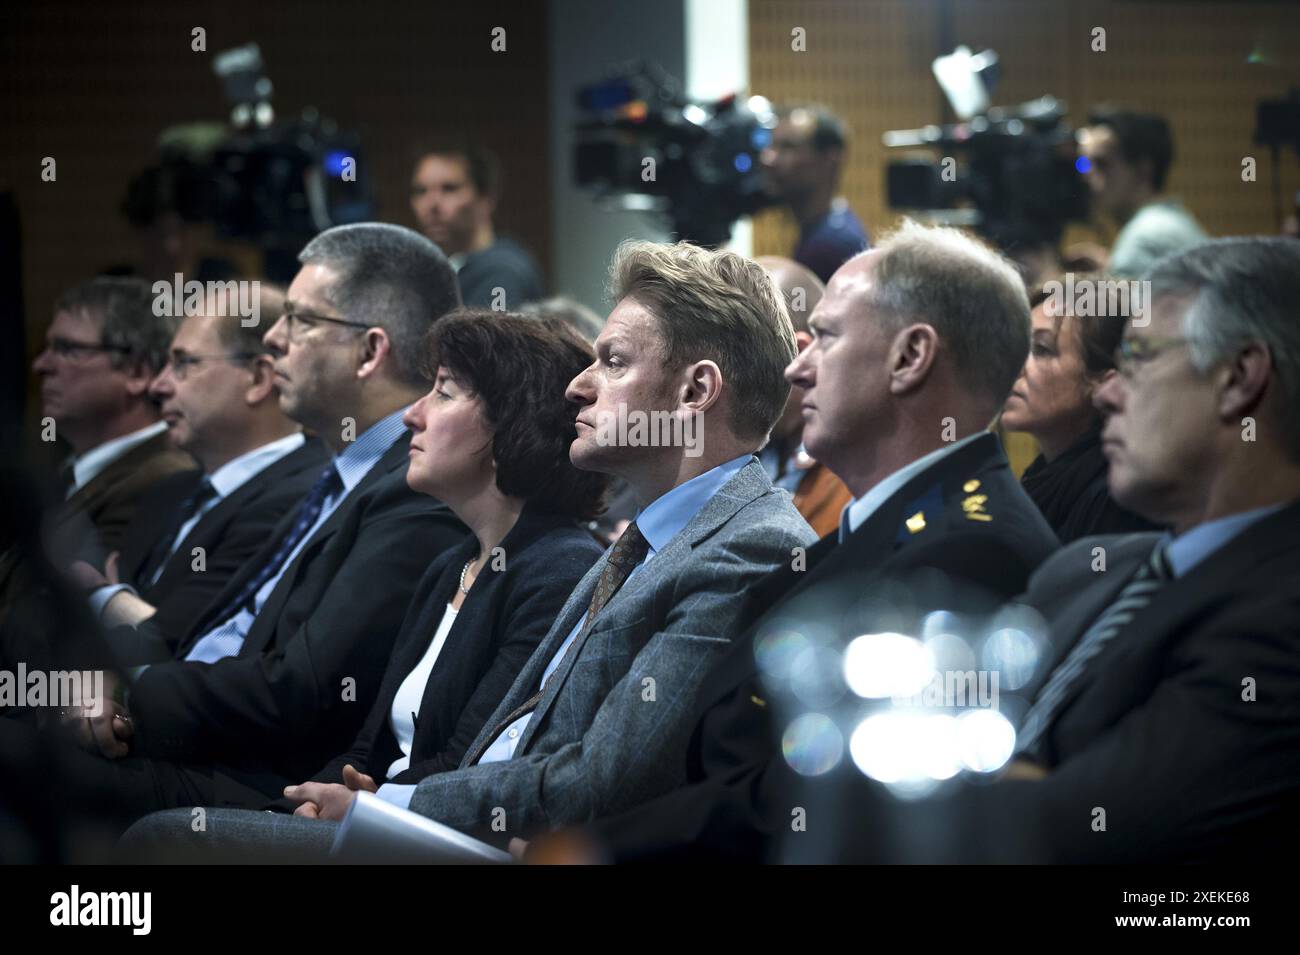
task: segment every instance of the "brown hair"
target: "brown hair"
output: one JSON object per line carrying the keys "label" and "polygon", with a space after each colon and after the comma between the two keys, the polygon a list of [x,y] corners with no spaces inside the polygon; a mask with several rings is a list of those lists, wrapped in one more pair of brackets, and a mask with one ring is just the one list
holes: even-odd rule
{"label": "brown hair", "polygon": [[602,513],[608,476],[575,468],[569,458],[569,447],[576,438],[577,406],[564,397],[568,384],[595,360],[591,347],[561,319],[461,308],[435,323],[427,338],[425,373],[432,380],[439,366],[480,399],[487,424],[493,433],[492,451],[496,466],[496,483],[502,493],[583,522]]}

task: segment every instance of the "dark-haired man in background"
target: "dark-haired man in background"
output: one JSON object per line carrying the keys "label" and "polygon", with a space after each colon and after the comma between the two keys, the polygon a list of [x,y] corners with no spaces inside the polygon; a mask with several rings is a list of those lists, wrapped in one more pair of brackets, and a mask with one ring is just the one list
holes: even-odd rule
{"label": "dark-haired man in background", "polygon": [[767,191],[787,207],[799,225],[801,237],[791,257],[814,272],[824,284],[846,260],[868,247],[868,234],[845,200],[837,195],[847,142],[846,130],[841,120],[822,106],[797,106],[780,110],[771,143],[761,154]]}
{"label": "dark-haired man in background", "polygon": [[539,268],[530,254],[515,241],[497,236],[492,220],[500,195],[500,166],[496,155],[474,144],[434,145],[422,150],[411,177],[411,207],[419,229],[447,255],[456,271],[464,305],[508,311],[543,297],[543,284]]}
{"label": "dark-haired man in background", "polygon": [[[1180,202],[1163,194],[1174,151],[1169,123],[1161,116],[1099,107],[1088,117],[1088,124],[1079,134],[1081,152],[1088,163],[1085,175],[1097,208],[1121,226],[1107,260],[1095,264],[1118,276],[1138,277],[1164,255],[1183,250],[1208,238],[1205,232]],[[1095,249],[1093,257],[1102,258]]]}

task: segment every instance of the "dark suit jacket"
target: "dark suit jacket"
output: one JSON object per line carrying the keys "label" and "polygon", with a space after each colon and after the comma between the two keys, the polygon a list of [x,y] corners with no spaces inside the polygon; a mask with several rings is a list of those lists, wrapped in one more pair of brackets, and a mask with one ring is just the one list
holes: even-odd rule
{"label": "dark suit jacket", "polygon": [[[163,432],[138,445],[111,463],[58,507],[55,513],[52,531],[56,542],[54,554],[61,561],[71,553],[98,566],[103,566],[103,557],[113,550],[120,550],[129,528],[140,513],[147,510],[153,490],[161,481],[182,472],[196,475],[198,470],[192,458],[172,444],[167,433]],[[86,531],[87,523],[93,527],[94,539],[88,541]]]}
{"label": "dark suit jacket", "polygon": [[[846,800],[858,808],[845,822],[834,858],[890,860],[909,850],[910,861],[979,861],[1109,863],[1252,861],[1269,854],[1285,859],[1299,847],[1294,822],[1300,801],[1300,499],[1251,526],[1163,590],[1089,662],[1046,731],[1047,778],[1035,782],[1007,781],[977,787],[958,784],[941,797],[901,806],[857,773],[836,780],[838,805]],[[1049,672],[1111,603],[1155,545],[1157,534],[1086,538],[1063,549],[1034,576],[1025,599],[1049,619],[1056,651],[1044,673]],[[873,820],[913,832],[942,820],[947,839],[902,847],[883,839]],[[1107,571],[1094,571],[1095,547],[1105,547]]]}
{"label": "dark suit jacket", "polygon": [[[162,480],[149,495],[149,503],[125,537],[118,566],[121,579],[134,585],[142,597],[158,609],[152,623],[163,633],[184,633],[229,582],[258,553],[281,520],[299,504],[330,459],[328,449],[317,438],[310,438],[300,447],[271,464],[205,513],[165,563],[161,574],[153,584],[141,579],[149,557],[164,535],[173,533],[178,509],[201,482],[201,473],[183,472]],[[192,554],[195,547],[204,549],[205,560],[203,572],[194,572]],[[126,660],[130,663],[160,662],[165,658]],[[175,653],[175,644],[168,647],[169,657]]]}
{"label": "dark suit jacket", "polygon": [[[128,703],[135,725],[132,751],[140,755],[219,765],[263,791],[305,778],[352,742],[377,694],[395,640],[415,586],[429,564],[461,541],[466,529],[444,504],[409,489],[405,482],[409,435],[404,433],[315,534],[269,595],[237,656],[211,664],[177,660],[148,667],[133,684]],[[178,652],[182,657],[274,549],[296,515],[290,513],[264,549],[233,578],[181,640]]]}
{"label": "dark suit jacket", "polygon": [[751,860],[763,858],[770,834],[789,820],[785,760],[776,752],[767,691],[760,682],[755,661],[755,640],[784,628],[803,628],[820,623],[845,636],[863,632],[856,617],[863,599],[887,580],[930,568],[944,573],[945,580],[962,584],[965,606],[950,605],[955,590],[944,581],[937,587],[945,609],[982,610],[1022,591],[1032,571],[1058,547],[1055,536],[1015,479],[994,435],[988,434],[951,453],[904,484],[840,545],[836,531],[809,549],[805,569],[796,564],[773,573],[753,592],[741,636],[706,680],[697,699],[697,719],[688,758],[689,785],[626,814],[596,822],[592,834],[620,861],[664,859],[680,855]]}
{"label": "dark suit jacket", "polygon": [[[427,775],[455,769],[546,633],[574,589],[602,552],[602,548],[570,519],[526,509],[502,542],[505,564],[500,572],[486,565],[462,605],[425,686],[420,705],[409,767],[392,782],[416,784]],[[478,542],[472,536],[436,561],[418,586],[370,715],[348,752],[334,758],[313,779],[341,784],[343,767],[349,763],[382,783],[392,762],[402,755],[390,723],[390,711],[399,687],[426,652],[446,608],[457,589],[462,568],[477,552]]]}

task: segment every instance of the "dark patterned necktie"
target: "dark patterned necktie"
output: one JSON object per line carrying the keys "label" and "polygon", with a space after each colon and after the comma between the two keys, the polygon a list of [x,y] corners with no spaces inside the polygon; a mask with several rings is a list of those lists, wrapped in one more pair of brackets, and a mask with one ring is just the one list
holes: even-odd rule
{"label": "dark patterned necktie", "polygon": [[179,543],[177,536],[184,525],[197,514],[202,507],[217,494],[216,489],[206,477],[181,504],[167,530],[156,542],[138,577],[138,582],[144,586],[152,586],[161,575],[161,571]]}
{"label": "dark patterned necktie", "polygon": [[1165,548],[1157,544],[1148,559],[1114,600],[1078,641],[1062,663],[1051,674],[1028,711],[1017,741],[1017,753],[1042,761],[1041,745],[1043,734],[1058,712],[1090,661],[1150,603],[1156,594],[1172,577]]}
{"label": "dark patterned necktie", "polygon": [[341,479],[335,465],[331,462],[321,474],[300,506],[292,526],[271,557],[247,582],[236,597],[225,606],[221,613],[209,619],[213,625],[226,621],[251,602],[262,586],[276,574],[283,563],[319,518],[326,500],[334,493],[342,489]]}
{"label": "dark patterned necktie", "polygon": [[598,615],[618,591],[631,573],[647,556],[649,544],[634,521],[630,523],[613,546],[599,577],[585,617],[582,629],[571,643],[559,665],[554,668],[549,677],[529,699],[499,721],[493,732],[483,737],[483,742],[469,755],[466,765],[473,765],[500,735],[514,722],[537,707],[545,693],[547,684],[564,668],[564,662],[578,650],[584,636]]}

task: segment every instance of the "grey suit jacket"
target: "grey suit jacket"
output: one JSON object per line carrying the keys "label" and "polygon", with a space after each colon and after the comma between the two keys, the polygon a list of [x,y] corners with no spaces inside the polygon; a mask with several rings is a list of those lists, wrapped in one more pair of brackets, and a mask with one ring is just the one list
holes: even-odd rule
{"label": "grey suit jacket", "polygon": [[[785,493],[773,487],[756,458],[739,470],[661,550],[616,593],[555,672],[511,760],[462,767],[423,779],[413,795],[410,809],[494,843],[627,810],[683,783],[694,696],[700,683],[727,646],[751,585],[792,558],[792,548],[808,546],[816,537]],[[588,607],[608,552],[585,576],[469,751],[471,756],[496,733],[503,718],[535,693],[546,666]]]}

